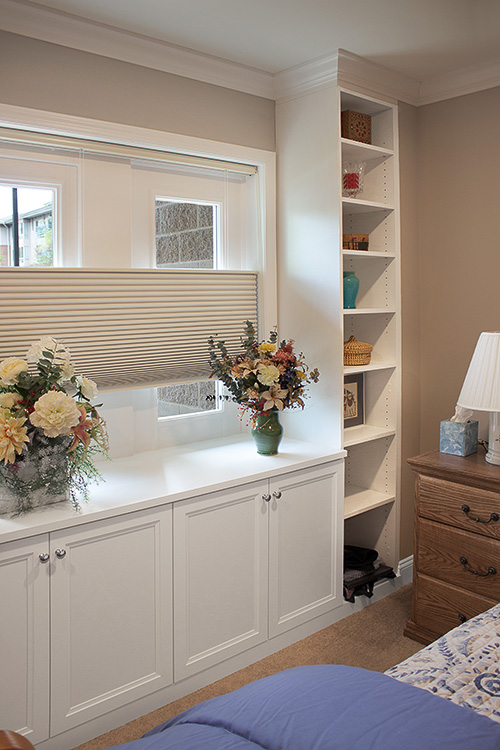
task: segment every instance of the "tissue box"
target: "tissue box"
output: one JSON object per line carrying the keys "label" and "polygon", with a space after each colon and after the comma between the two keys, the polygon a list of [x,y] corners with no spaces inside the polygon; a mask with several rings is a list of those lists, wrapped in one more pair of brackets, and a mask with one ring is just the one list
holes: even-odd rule
{"label": "tissue box", "polygon": [[440,422],[440,452],[455,455],[465,456],[477,452],[478,440],[478,420],[473,420],[463,423],[446,420]]}

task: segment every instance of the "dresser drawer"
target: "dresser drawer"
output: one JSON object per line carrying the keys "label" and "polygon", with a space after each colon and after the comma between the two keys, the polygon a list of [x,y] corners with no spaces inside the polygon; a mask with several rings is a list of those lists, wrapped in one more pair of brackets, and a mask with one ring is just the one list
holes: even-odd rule
{"label": "dresser drawer", "polygon": [[418,596],[415,604],[413,616],[418,626],[425,629],[438,636],[442,635],[463,622],[485,611],[494,605],[496,601],[468,592],[446,583],[428,577],[424,575],[416,575],[415,584],[418,590]]}
{"label": "dresser drawer", "polygon": [[494,601],[500,601],[500,541],[489,539],[422,518],[417,518],[417,529],[416,570],[420,573],[438,579]]}
{"label": "dresser drawer", "polygon": [[500,494],[493,492],[426,476],[419,476],[417,490],[417,512],[420,516],[475,533],[493,538],[500,539]]}

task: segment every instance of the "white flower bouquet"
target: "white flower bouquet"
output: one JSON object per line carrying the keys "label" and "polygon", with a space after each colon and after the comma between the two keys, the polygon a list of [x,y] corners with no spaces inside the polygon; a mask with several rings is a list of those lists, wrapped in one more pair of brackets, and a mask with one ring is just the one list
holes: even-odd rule
{"label": "white flower bouquet", "polygon": [[45,337],[30,347],[25,359],[10,357],[0,362],[0,513],[12,508],[17,514],[31,510],[34,506],[64,499],[69,495],[76,510],[80,500],[88,501],[88,483],[102,478],[93,464],[93,456],[98,453],[107,456],[108,442],[105,424],[91,400],[97,396],[97,385],[87,377],[75,375],[70,353],[67,347],[50,337]]}

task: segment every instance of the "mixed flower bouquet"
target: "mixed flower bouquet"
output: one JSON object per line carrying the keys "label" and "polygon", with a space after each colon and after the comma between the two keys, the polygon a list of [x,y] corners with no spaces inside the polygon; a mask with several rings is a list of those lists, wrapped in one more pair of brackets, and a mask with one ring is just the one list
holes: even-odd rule
{"label": "mixed flower bouquet", "polygon": [[224,341],[215,341],[213,337],[209,339],[210,364],[213,376],[222,381],[230,393],[229,398],[240,405],[243,413],[248,410],[253,427],[260,415],[265,415],[272,411],[281,411],[285,409],[304,408],[304,401],[307,384],[319,381],[319,372],[317,368],[310,370],[304,359],[304,355],[295,353],[293,340],[278,342],[278,335],[276,331],[271,332],[268,341],[258,342],[254,327],[250,321],[246,321],[241,353],[234,357],[230,356]]}
{"label": "mixed flower bouquet", "polygon": [[42,496],[63,496],[69,491],[74,507],[79,508],[79,499],[88,501],[88,483],[102,478],[93,464],[93,456],[98,453],[107,456],[108,442],[105,424],[91,400],[97,396],[96,383],[85,376],[75,374],[68,348],[51,337],[44,337],[30,347],[25,359],[10,357],[0,362],[0,495],[14,496],[16,503],[15,512],[19,513],[31,510],[33,506],[50,500],[36,501]]}

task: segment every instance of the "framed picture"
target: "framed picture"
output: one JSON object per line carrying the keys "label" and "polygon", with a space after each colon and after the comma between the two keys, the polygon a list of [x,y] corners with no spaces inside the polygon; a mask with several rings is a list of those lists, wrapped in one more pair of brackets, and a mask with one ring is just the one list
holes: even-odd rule
{"label": "framed picture", "polygon": [[350,427],[360,425],[364,423],[364,377],[362,372],[358,374],[346,375],[344,378],[344,427]]}

